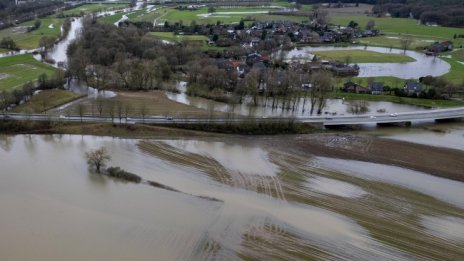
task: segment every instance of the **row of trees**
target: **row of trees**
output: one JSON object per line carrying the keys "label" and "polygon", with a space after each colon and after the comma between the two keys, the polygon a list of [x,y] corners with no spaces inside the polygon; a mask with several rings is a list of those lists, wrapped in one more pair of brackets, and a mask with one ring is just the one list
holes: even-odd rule
{"label": "row of trees", "polygon": [[459,27],[464,26],[464,3],[461,1],[411,1],[399,3],[391,1],[389,2],[376,5],[373,9],[373,13],[382,13],[389,12],[394,17],[412,17],[419,20],[423,23],[436,23],[445,26],[454,26]]}
{"label": "row of trees", "polygon": [[247,103],[253,106],[260,106],[269,107],[273,109],[288,110],[294,111],[300,109],[304,112],[308,104],[310,114],[316,113],[320,114],[325,107],[327,99],[330,97],[333,89],[333,77],[330,72],[322,71],[311,74],[307,73],[296,73],[296,72],[279,68],[268,68],[252,69],[242,78],[237,77],[237,72],[234,70],[227,70],[221,69],[215,64],[213,60],[204,59],[190,64],[188,71],[188,80],[187,93],[191,95],[214,99],[219,101],[232,103]]}
{"label": "row of trees", "polygon": [[50,14],[54,13],[57,8],[64,7],[64,1],[56,0],[44,0],[29,2],[26,4],[16,5],[14,0],[0,0],[0,28],[8,27],[12,24],[16,23],[20,23],[28,20],[32,20],[38,17],[43,17]]}

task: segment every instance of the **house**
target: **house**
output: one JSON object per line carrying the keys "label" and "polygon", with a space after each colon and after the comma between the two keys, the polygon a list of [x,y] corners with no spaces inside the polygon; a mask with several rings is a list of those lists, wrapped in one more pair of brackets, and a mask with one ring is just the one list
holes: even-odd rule
{"label": "house", "polygon": [[446,41],[441,43],[437,42],[428,47],[427,50],[426,54],[429,55],[436,55],[436,54],[441,52],[452,51],[453,49],[453,42],[449,41]]}
{"label": "house", "polygon": [[375,95],[379,95],[383,93],[384,84],[380,82],[373,82],[369,83],[368,87],[371,93],[371,94]]}
{"label": "house", "polygon": [[357,76],[359,73],[359,68],[355,66],[335,66],[331,69],[336,76],[342,76],[340,77],[347,76]]}
{"label": "house", "polygon": [[350,81],[346,83],[345,83],[343,87],[342,86],[342,90],[343,92],[352,93],[369,93],[369,89],[358,84]]}
{"label": "house", "polygon": [[407,82],[404,86],[404,90],[409,94],[417,94],[421,92],[422,90],[422,84],[418,82]]}

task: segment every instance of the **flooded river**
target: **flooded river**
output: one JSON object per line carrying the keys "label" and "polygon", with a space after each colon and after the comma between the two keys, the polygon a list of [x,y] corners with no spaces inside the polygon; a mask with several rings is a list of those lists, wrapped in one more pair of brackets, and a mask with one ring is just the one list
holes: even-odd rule
{"label": "flooded river", "polygon": [[[336,160],[296,152],[286,147],[285,137],[266,138],[150,139],[142,140],[87,136],[55,135],[0,136],[0,207],[2,211],[0,222],[0,258],[6,260],[229,260],[245,259],[276,260],[334,259],[375,260],[434,259],[451,260],[464,255],[464,184],[400,168],[362,162]],[[153,187],[143,184],[132,184],[90,174],[83,156],[85,152],[102,146],[108,147],[112,158],[110,164],[173,188],[178,192]],[[432,189],[429,182],[440,185]]]}
{"label": "flooded river", "polygon": [[451,68],[450,64],[438,58],[432,56],[428,56],[422,53],[414,51],[404,51],[399,49],[367,46],[357,46],[341,47],[327,46],[315,47],[307,46],[309,47],[296,48],[288,52],[286,57],[289,59],[310,59],[314,56],[310,53],[315,51],[350,50],[363,50],[389,54],[402,54],[414,58],[415,62],[401,63],[361,63],[357,65],[360,67],[359,77],[374,77],[391,76],[406,79],[418,79],[418,78],[430,75],[435,77],[444,75],[449,72]]}

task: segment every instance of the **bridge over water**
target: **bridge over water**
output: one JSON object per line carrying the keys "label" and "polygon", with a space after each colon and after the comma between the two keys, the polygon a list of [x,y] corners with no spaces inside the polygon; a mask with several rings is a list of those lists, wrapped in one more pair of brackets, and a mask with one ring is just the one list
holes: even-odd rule
{"label": "bridge over water", "polygon": [[146,123],[167,125],[178,124],[204,124],[211,123],[220,124],[239,123],[252,121],[257,122],[268,123],[289,120],[294,120],[298,122],[307,123],[324,126],[358,125],[373,124],[385,124],[406,123],[406,125],[415,122],[464,118],[464,107],[455,108],[427,110],[389,114],[378,114],[331,116],[318,116],[291,118],[278,118],[274,117],[270,118],[253,118],[236,116],[232,118],[226,117],[219,118],[195,117],[148,116],[144,117],[124,117],[115,116],[111,117],[105,116],[100,117],[92,115],[65,115],[33,114],[26,114],[10,113],[0,114],[0,119],[7,119],[27,121],[52,121],[75,122],[109,122],[127,124],[139,124]]}

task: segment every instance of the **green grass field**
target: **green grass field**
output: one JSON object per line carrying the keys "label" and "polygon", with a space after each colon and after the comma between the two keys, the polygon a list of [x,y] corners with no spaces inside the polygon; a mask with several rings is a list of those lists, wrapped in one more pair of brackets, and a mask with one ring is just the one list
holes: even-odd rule
{"label": "green grass field", "polygon": [[[148,21],[152,22],[156,20],[156,24],[161,24],[167,21],[170,23],[175,23],[181,21],[187,25],[194,21],[199,24],[215,24],[218,20],[223,24],[227,24],[238,23],[243,17],[250,17],[257,20],[266,20],[270,21],[285,20],[297,21],[308,20],[304,17],[270,15],[266,13],[252,13],[230,14],[213,14],[208,16],[207,8],[201,8],[194,11],[182,10],[178,10],[171,8],[162,8],[157,10],[147,13],[133,19],[135,21]],[[242,7],[238,8],[220,8],[216,9],[216,12],[259,12],[272,10],[276,10],[272,8],[263,8]]]}
{"label": "green grass field", "polygon": [[412,62],[416,60],[408,56],[397,54],[388,54],[375,52],[371,51],[357,50],[336,50],[334,51],[319,51],[311,52],[325,60],[327,60],[343,62],[347,61],[347,57],[349,57],[351,63],[397,63]]}
{"label": "green grass field", "polygon": [[[404,18],[379,18],[364,16],[335,16],[330,18],[330,22],[334,24],[344,25],[344,26],[348,25],[350,21],[356,21],[363,28],[369,20],[374,20],[376,28],[378,28],[382,33],[386,33],[388,37],[399,37],[403,35],[408,35],[419,42],[426,40],[453,40],[457,46],[464,45],[464,39],[453,39],[454,34],[464,34],[464,28],[440,27],[432,27],[418,24],[416,20]],[[383,38],[377,39],[373,38],[367,39],[361,39],[367,41],[374,39],[373,43],[381,44],[383,40],[388,39],[386,44],[381,46],[390,47],[390,43],[395,43],[395,39]],[[423,46],[430,45],[430,42],[424,42]]]}
{"label": "green grass field", "polygon": [[[383,47],[401,49],[403,48],[401,44],[401,36],[396,33],[387,33],[386,35],[382,36],[355,39],[355,41],[362,45],[365,45]],[[450,39],[428,36],[415,35],[411,37],[413,41],[412,42],[408,49],[414,50],[419,47],[429,46],[435,42],[440,42],[445,41]]]}
{"label": "green grass field", "polygon": [[20,87],[25,83],[29,81],[35,81],[41,74],[45,73],[49,76],[53,75],[56,69],[53,67],[40,62],[34,59],[32,55],[19,55],[10,57],[0,58],[0,91],[7,90],[12,90]]}
{"label": "green grass field", "polygon": [[175,35],[174,33],[170,32],[150,32],[149,35],[154,36],[161,39],[169,41],[177,42],[190,41],[207,41],[208,39],[209,38],[203,35]]}
{"label": "green grass field", "polygon": [[57,89],[52,89],[50,90],[46,90],[42,91],[38,94],[33,96],[28,102],[17,107],[13,109],[13,112],[23,112],[38,113],[46,111],[61,105],[65,104],[82,97],[80,94],[77,94],[70,91]]}
{"label": "green grass field", "polygon": [[464,84],[464,49],[460,49],[452,52],[443,54],[440,58],[444,60],[450,64],[451,65],[451,69],[449,73],[444,75],[443,77],[448,80],[456,84]]}
{"label": "green grass field", "polygon": [[107,4],[95,3],[93,4],[87,4],[71,9],[65,11],[62,13],[66,16],[79,16],[82,14],[80,13],[89,14],[97,12],[112,10],[125,8],[129,5],[126,4]]}
{"label": "green grass field", "polygon": [[31,32],[27,32],[26,27],[34,25],[34,20],[23,23],[17,26],[8,28],[0,31],[0,39],[7,36],[11,37],[21,49],[34,49],[39,47],[39,42],[42,37],[46,36],[50,36],[54,37],[59,38],[61,31],[61,27],[65,19],[53,18],[48,17],[41,19],[41,24],[40,28]]}

